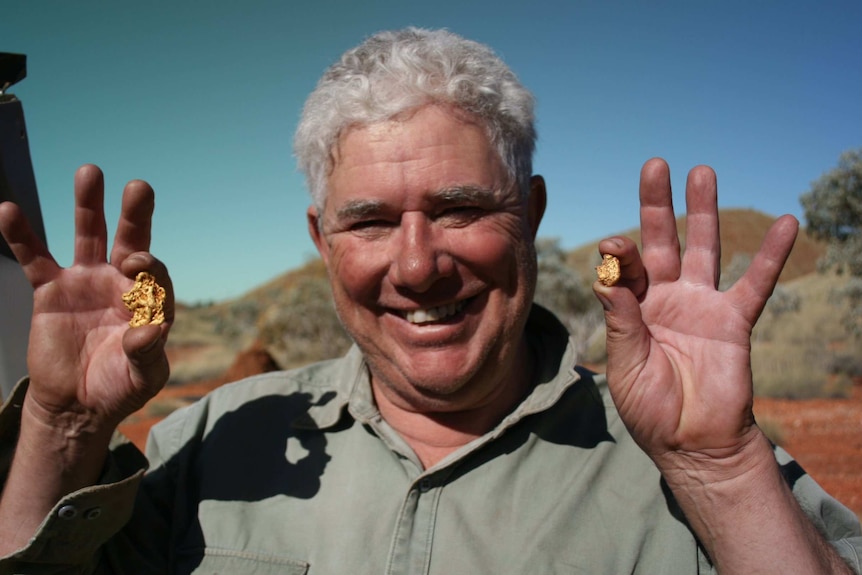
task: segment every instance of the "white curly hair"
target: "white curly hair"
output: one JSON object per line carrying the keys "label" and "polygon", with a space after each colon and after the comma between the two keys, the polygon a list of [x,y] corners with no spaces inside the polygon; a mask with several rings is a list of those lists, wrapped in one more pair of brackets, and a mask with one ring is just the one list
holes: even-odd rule
{"label": "white curly hair", "polygon": [[524,196],[528,193],[536,135],[534,124],[534,99],[507,65],[487,46],[463,38],[446,30],[429,30],[411,27],[402,30],[382,32],[372,36],[355,48],[348,51],[326,71],[306,101],[294,140],[294,150],[300,169],[305,175],[312,200],[319,211],[323,210],[327,193],[327,179],[333,167],[332,151],[341,133],[348,127],[384,121],[427,104],[435,103],[454,106],[467,112],[484,124],[490,142],[497,150],[509,174]]}

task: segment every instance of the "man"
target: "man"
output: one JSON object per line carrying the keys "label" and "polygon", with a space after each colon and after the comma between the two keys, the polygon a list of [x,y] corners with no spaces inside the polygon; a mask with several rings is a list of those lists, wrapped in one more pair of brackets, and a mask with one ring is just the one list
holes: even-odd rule
{"label": "man", "polygon": [[[0,227],[36,289],[29,363],[30,375],[4,409],[0,430],[7,450],[18,438],[0,505],[0,573],[634,573],[834,573],[858,571],[862,541],[856,518],[819,489],[782,451],[775,452],[753,420],[748,338],[793,244],[798,224],[789,216],[776,221],[747,273],[726,293],[717,292],[719,254],[715,175],[705,166],[691,171],[687,188],[689,223],[685,256],[680,259],[666,163],[649,160],[641,174],[643,254],[626,238],[610,238],[599,247],[622,260],[622,281],[614,287],[595,285],[608,325],[608,381],[579,368],[562,326],[549,312],[531,304],[537,274],[533,241],[545,208],[545,182],[530,171],[533,146],[532,99],[489,49],[448,33],[410,29],[372,37],[329,69],[307,102],[295,146],[313,197],[308,228],[326,264],[338,313],[357,345],[343,358],[287,373],[268,374],[224,387],[155,428],[148,444],[149,472],[129,444],[110,444],[115,425],[153,396],[168,378],[163,346],[173,315],[168,272],[148,251],[153,192],[143,181],[128,184],[109,264],[102,206],[102,179],[96,167],[83,167],[76,176],[76,255],[72,268],[59,268],[12,205],[0,208]],[[138,271],[149,269],[168,290],[167,324],[129,329],[118,297]]]}

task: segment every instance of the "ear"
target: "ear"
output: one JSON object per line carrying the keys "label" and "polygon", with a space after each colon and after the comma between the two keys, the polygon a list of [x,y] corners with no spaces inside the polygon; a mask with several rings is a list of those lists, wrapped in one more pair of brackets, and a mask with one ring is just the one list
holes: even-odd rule
{"label": "ear", "polygon": [[531,233],[534,240],[545,211],[547,198],[545,183],[543,177],[539,175],[532,175],[530,182],[530,192],[527,201],[527,215]]}
{"label": "ear", "polygon": [[316,207],[312,205],[307,209],[307,218],[309,234],[326,266],[328,267],[329,257],[329,245],[322,231],[322,217],[319,215]]}

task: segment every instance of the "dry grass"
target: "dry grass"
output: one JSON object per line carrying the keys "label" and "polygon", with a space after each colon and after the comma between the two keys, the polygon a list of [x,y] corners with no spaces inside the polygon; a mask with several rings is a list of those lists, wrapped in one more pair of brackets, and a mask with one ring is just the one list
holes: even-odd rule
{"label": "dry grass", "polygon": [[846,397],[849,393],[852,382],[848,374],[835,373],[833,368],[842,357],[860,357],[860,342],[849,337],[839,320],[846,311],[846,304],[835,295],[848,279],[840,276],[814,273],[785,284],[783,288],[794,291],[802,301],[798,311],[785,313],[775,316],[766,311],[755,329],[752,346],[752,366],[755,382],[755,392],[762,396],[787,398]]}

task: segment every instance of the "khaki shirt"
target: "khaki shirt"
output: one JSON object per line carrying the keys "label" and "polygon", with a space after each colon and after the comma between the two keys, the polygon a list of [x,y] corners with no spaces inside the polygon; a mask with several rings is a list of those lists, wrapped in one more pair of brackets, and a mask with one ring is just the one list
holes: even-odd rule
{"label": "khaki shirt", "polygon": [[[491,431],[426,470],[407,445],[380,416],[372,399],[367,366],[356,347],[346,357],[290,372],[269,373],[220,388],[196,404],[175,413],[153,429],[147,448],[150,470],[143,474],[144,459],[127,443],[116,445],[102,485],[76,492],[60,501],[28,548],[0,561],[0,573],[111,573],[328,574],[453,575],[462,574],[663,574],[714,573],[712,568],[654,465],[631,439],[617,413],[603,378],[576,366],[573,348],[557,319],[535,306],[528,325],[529,341],[541,359],[542,375],[529,397]],[[787,454],[777,448],[776,455],[802,506],[837,549],[859,569],[862,544],[857,517],[821,490]],[[24,394],[20,388],[0,417],[0,455],[14,443],[16,409]]]}

